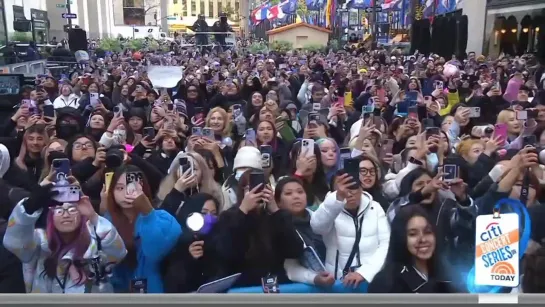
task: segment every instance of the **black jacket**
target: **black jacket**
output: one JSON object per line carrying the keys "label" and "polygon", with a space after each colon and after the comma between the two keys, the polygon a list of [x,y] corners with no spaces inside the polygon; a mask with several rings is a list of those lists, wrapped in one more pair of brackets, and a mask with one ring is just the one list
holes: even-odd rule
{"label": "black jacket", "polygon": [[269,214],[262,212],[258,215],[253,213],[246,215],[237,207],[232,207],[220,215],[212,245],[215,249],[216,258],[226,275],[242,273],[235,286],[261,286],[261,279],[269,274],[277,276],[279,284],[290,283],[283,266],[285,259],[298,259],[303,253],[303,245],[295,230],[291,215],[283,210],[279,210],[273,214]]}
{"label": "black jacket", "polygon": [[368,289],[368,293],[455,293],[450,287],[450,281],[445,281],[440,278],[429,278],[426,281],[412,266],[396,263],[387,265],[377,274],[369,285]]}

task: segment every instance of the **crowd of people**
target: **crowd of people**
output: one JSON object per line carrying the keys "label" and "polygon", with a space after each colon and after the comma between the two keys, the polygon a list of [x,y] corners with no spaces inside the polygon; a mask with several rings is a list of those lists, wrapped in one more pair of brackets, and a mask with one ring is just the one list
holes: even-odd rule
{"label": "crowd of people", "polygon": [[[545,104],[543,68],[531,56],[490,59],[469,52],[466,59],[445,59],[436,55],[390,53],[380,47],[373,50],[357,49],[320,53],[298,50],[260,54],[183,49],[163,54],[148,50],[130,50],[93,59],[86,72],[59,79],[49,76],[38,76],[35,86],[22,88],[20,103],[0,130],[0,187],[1,203],[0,292],[29,293],[191,293],[203,285],[230,276],[236,276],[228,288],[259,287],[265,292],[280,292],[291,284],[304,284],[326,292],[334,287],[347,292],[394,293],[468,293],[467,276],[475,260],[475,217],[492,213],[496,202],[504,197],[523,201],[532,217],[531,244],[524,256],[520,289],[504,288],[500,291],[542,292],[545,250],[540,222],[545,219],[543,207],[545,176]],[[175,88],[157,88],[147,75],[147,64],[164,57],[161,63],[184,66],[184,75]]]}

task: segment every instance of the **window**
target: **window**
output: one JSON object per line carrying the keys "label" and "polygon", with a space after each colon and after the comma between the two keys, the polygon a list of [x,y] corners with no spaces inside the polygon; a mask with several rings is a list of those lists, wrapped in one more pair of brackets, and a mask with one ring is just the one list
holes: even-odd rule
{"label": "window", "polygon": [[214,17],[213,11],[214,13],[213,4],[212,0],[209,0],[208,5],[208,17]]}
{"label": "window", "polygon": [[178,13],[174,13],[173,15],[174,17],[178,17],[179,16]]}
{"label": "window", "polygon": [[220,13],[221,14],[223,11],[222,3],[219,3],[218,1],[218,18]]}
{"label": "window", "polygon": [[178,4],[178,0],[173,0],[173,4]]}
{"label": "window", "polygon": [[190,0],[191,4],[191,14],[192,16],[196,16],[197,15],[196,2],[198,0]]}
{"label": "window", "polygon": [[240,11],[240,3],[239,1],[235,1],[234,17],[238,20],[239,19]]}
{"label": "window", "polygon": [[205,2],[201,0],[200,3],[200,5],[199,14],[203,14],[204,16],[205,10]]}

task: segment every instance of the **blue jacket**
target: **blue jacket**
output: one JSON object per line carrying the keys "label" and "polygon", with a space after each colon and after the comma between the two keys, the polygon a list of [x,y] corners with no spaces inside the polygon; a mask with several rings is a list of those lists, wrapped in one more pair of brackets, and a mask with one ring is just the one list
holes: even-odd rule
{"label": "blue jacket", "polygon": [[[181,226],[172,215],[163,210],[154,210],[146,216],[138,215],[135,225],[134,234],[134,238],[137,255],[137,265],[136,269],[131,269],[127,265],[122,263],[116,266],[113,271],[112,282],[116,293],[125,293],[129,292],[129,287],[132,279],[147,279],[147,293],[163,293],[163,283],[160,268],[160,264],[164,257],[169,253],[176,243],[182,233]],[[111,219],[111,216],[107,213],[106,218]]]}

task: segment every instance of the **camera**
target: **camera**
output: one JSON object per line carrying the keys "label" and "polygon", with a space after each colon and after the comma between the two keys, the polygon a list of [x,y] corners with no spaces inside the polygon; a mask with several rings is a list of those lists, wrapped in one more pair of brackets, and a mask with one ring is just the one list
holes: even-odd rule
{"label": "camera", "polygon": [[124,155],[120,148],[114,147],[112,147],[107,150],[105,163],[108,168],[116,168],[122,165],[124,159]]}

